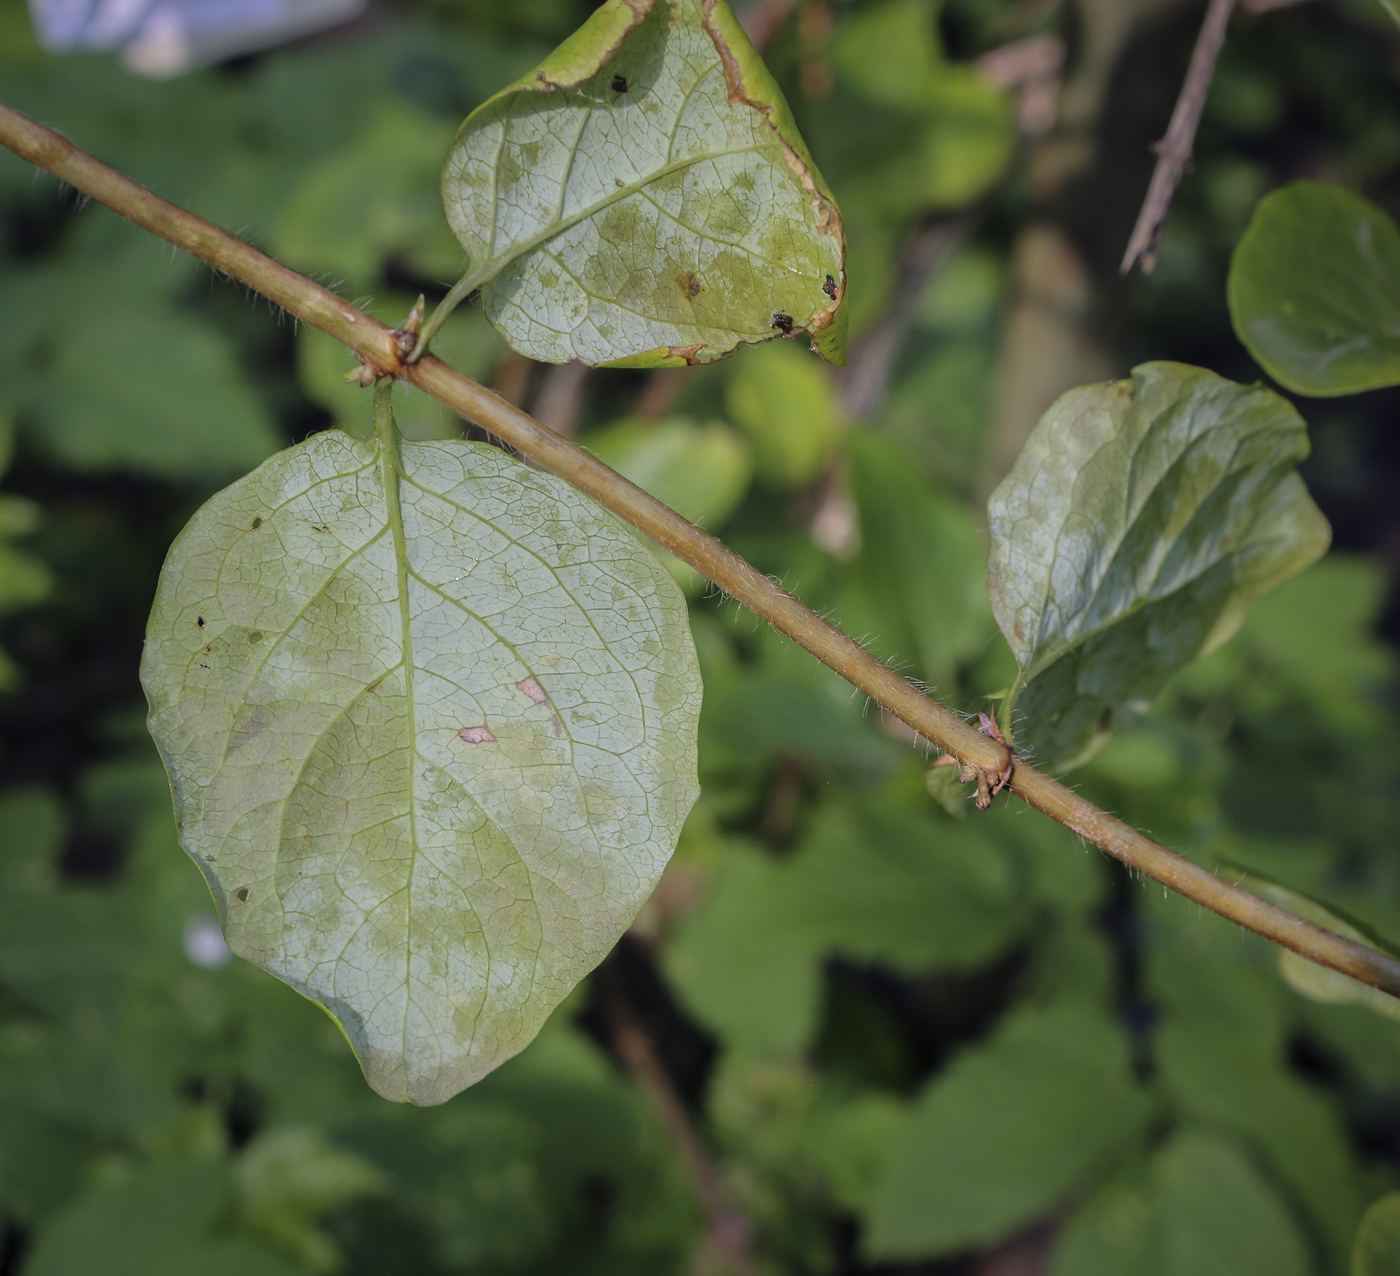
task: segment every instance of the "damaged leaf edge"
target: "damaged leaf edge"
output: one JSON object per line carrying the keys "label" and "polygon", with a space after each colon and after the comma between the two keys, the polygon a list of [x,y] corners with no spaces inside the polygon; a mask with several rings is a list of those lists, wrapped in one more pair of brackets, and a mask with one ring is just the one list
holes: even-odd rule
{"label": "damaged leaf edge", "polygon": [[[834,366],[844,366],[847,328],[844,300],[846,285],[844,225],[837,204],[808,151],[786,99],[725,0],[677,0],[681,3],[698,3],[703,28],[715,46],[725,78],[728,102],[754,109],[781,145],[786,164],[812,198],[819,233],[835,238],[840,250],[839,276],[833,298],[806,323],[794,326],[784,337],[807,333],[811,338],[811,349]],[[655,0],[608,0],[535,68],[477,106],[457,130],[443,167],[444,180],[457,145],[479,114],[511,94],[575,88],[601,71],[616,55],[627,37],[640,25],[655,4]],[[662,347],[596,365],[614,368],[649,368],[678,367],[716,361],[733,351],[706,359],[702,354],[709,346],[690,345],[679,347]],[[504,262],[491,277],[473,280],[476,288],[484,285],[509,262]]]}

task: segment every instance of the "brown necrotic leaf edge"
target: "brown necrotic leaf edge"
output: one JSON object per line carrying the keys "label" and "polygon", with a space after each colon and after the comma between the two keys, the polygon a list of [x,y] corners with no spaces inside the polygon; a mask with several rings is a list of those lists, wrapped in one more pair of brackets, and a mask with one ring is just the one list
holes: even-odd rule
{"label": "brown necrotic leaf edge", "polygon": [[[812,350],[837,367],[845,364],[843,302],[846,288],[844,227],[839,209],[800,137],[792,111],[755,48],[724,0],[700,0],[702,26],[715,46],[725,76],[728,102],[755,110],[780,143],[787,164],[814,201],[818,233],[834,237],[840,248],[840,266],[829,304],[814,314],[808,322],[781,327],[783,337],[810,334]],[[537,69],[500,92],[542,92],[576,88],[604,68],[653,8],[656,0],[607,0],[575,34],[561,44]],[[707,345],[687,345],[646,352],[605,366],[625,366],[644,361],[646,366],[700,364]],[[614,36],[602,55],[580,55],[594,41],[596,30],[611,26]]]}

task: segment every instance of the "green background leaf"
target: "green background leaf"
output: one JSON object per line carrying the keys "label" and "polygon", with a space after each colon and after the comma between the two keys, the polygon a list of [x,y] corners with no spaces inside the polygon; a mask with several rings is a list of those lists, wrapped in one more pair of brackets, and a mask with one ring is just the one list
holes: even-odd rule
{"label": "green background leaf", "polygon": [[789,344],[775,343],[744,353],[734,364],[726,390],[726,407],[731,419],[747,434],[755,453],[755,467],[760,477],[777,488],[797,488],[815,479],[833,450],[839,434],[840,414],[833,386],[826,370]]}
{"label": "green background leaf", "polygon": [[1130,1073],[1126,1041],[1114,1025],[1088,1006],[1068,1003],[1022,1010],[1008,1019],[992,1040],[967,1050],[921,1094],[884,1170],[871,1203],[867,1244],[872,1256],[886,1259],[933,1256],[969,1248],[1041,1216],[1136,1135],[1150,1110]]}
{"label": "green background leaf", "polygon": [[1261,202],[1232,259],[1228,283],[1229,308],[1236,333],[1262,367],[1289,390],[1312,396],[1343,395],[1400,383],[1400,230],[1388,215],[1362,196],[1334,185],[1303,180],[1273,192]]}
{"label": "green background leaf", "polygon": [[1002,712],[1014,717],[1017,747],[1045,766],[1066,768],[1090,757],[1114,731],[1138,719],[1174,671],[1222,644],[1238,629],[1255,598],[1318,558],[1331,534],[1294,468],[1309,452],[1304,423],[1287,402],[1263,388],[1243,388],[1198,368],[1157,362],[1136,368],[1131,379],[1072,391],[1058,400],[1041,420],[987,507],[992,540],[987,579],[995,617],[1020,667],[1019,681]]}
{"label": "green background leaf", "polygon": [[1228,1141],[1189,1128],[1175,1136],[1155,1154],[1142,1177],[1111,1183],[1071,1221],[1057,1241],[1048,1272],[1052,1276],[1201,1276],[1306,1276],[1312,1269],[1305,1240],[1278,1195],[1242,1153]]}
{"label": "green background leaf", "polygon": [[661,0],[635,11],[621,0],[610,0],[541,67],[472,112],[449,153],[442,179],[448,222],[470,258],[469,277],[480,282],[486,314],[516,350],[546,362],[673,364],[706,362],[786,332],[810,332],[823,353],[842,362],[844,346],[834,322],[844,284],[844,249],[839,215],[797,133],[784,99],[721,0]]}
{"label": "green background leaf", "polygon": [[694,731],[700,690],[680,596],[658,563],[626,530],[556,478],[533,471],[482,444],[403,444],[401,480],[374,444],[331,431],[279,455],[208,503],[177,540],[162,574],[142,667],[154,734],[170,771],[183,844],[208,878],[232,948],[322,1004],[340,1021],[373,1086],[388,1097],[440,1103],[524,1047],[556,1004],[606,953],[656,883],[695,795]]}

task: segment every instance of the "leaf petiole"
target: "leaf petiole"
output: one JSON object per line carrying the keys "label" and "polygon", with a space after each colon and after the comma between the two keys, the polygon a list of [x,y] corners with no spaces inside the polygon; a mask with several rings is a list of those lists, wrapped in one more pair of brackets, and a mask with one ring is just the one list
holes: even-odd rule
{"label": "leaf petiole", "polygon": [[416,363],[427,351],[429,343],[453,311],[496,272],[470,271],[457,281],[425,321],[412,351],[404,362],[408,364]]}

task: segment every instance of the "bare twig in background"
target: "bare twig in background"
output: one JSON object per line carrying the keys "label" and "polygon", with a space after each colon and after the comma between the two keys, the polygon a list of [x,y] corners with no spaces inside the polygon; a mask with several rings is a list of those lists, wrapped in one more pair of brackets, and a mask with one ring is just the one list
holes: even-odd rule
{"label": "bare twig in background", "polygon": [[655,371],[649,378],[633,409],[634,415],[647,420],[655,420],[669,415],[691,369],[687,368],[668,368]]}
{"label": "bare twig in background", "polygon": [[1239,0],[1239,6],[1242,11],[1251,15],[1259,15],[1280,8],[1293,6],[1304,1],[1302,0]]}
{"label": "bare twig in background", "polygon": [[740,23],[756,49],[761,52],[781,27],[795,7],[796,0],[757,0],[740,16]]}
{"label": "bare twig in background", "polygon": [[889,381],[917,302],[925,284],[963,240],[974,218],[966,213],[950,217],[936,217],[924,223],[906,243],[896,267],[896,284],[881,321],[850,349],[847,367],[839,373],[842,406],[851,417],[859,419],[873,415],[883,402]]}
{"label": "bare twig in background", "polygon": [[590,366],[576,360],[566,364],[550,367],[544,375],[531,412],[538,420],[565,437],[572,437],[577,431]]}
{"label": "bare twig in background", "polygon": [[[842,405],[849,416],[858,419],[872,417],[882,404],[917,301],[928,281],[942,268],[985,215],[985,205],[952,215],[931,217],[916,229],[904,246],[895,268],[896,285],[880,322],[851,347],[847,367],[839,373]],[[999,87],[1016,93],[1021,134],[1029,142],[1046,133],[1054,122],[1059,92],[1059,75],[1065,56],[1064,42],[1055,36],[1037,36],[993,49],[976,63],[984,75]]]}
{"label": "bare twig in background", "polygon": [[1235,0],[1210,0],[1179,97],[1166,133],[1155,149],[1158,159],[1144,202],[1120,267],[1120,273],[1126,274],[1139,262],[1143,273],[1150,273],[1155,264],[1157,249],[1175,191],[1191,158],[1193,141],[1213,76]]}
{"label": "bare twig in background", "polygon": [[1056,35],[1037,35],[994,48],[978,58],[976,64],[979,71],[999,87],[1015,93],[1019,128],[1024,139],[1034,140],[1049,132],[1057,119],[1062,71],[1066,53],[1065,42]]}
{"label": "bare twig in background", "polygon": [[618,995],[609,996],[606,1008],[614,1047],[643,1090],[663,1124],[672,1145],[677,1149],[706,1217],[706,1230],[693,1268],[696,1276],[759,1276],[751,1255],[753,1235],[751,1225],[730,1198],[721,1170],[699,1134],[658,1057],[650,1037]]}
{"label": "bare twig in background", "polygon": [[527,357],[513,350],[509,350],[496,369],[491,388],[493,392],[509,402],[518,405],[524,402],[535,362]]}
{"label": "bare twig in background", "polygon": [[976,1260],[972,1270],[972,1276],[1043,1276],[1047,1268],[1048,1251],[1054,1236],[1054,1225],[1042,1224],[984,1253]]}

